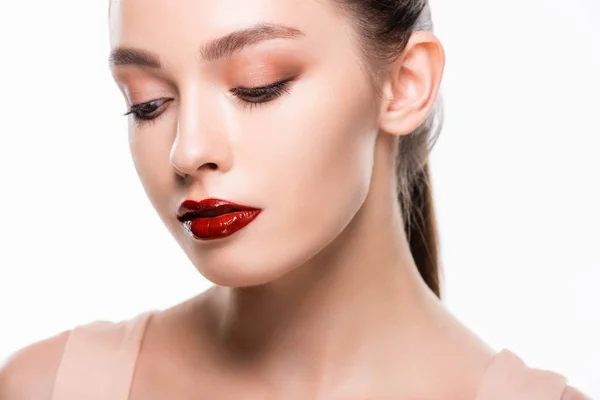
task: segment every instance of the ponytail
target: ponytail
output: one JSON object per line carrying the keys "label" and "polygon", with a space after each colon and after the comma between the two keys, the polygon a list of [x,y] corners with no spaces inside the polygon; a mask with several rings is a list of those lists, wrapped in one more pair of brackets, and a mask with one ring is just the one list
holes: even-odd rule
{"label": "ponytail", "polygon": [[410,193],[410,198],[408,202],[408,206],[407,215],[404,219],[405,223],[405,230],[412,255],[421,276],[429,288],[434,292],[437,297],[441,297],[440,288],[439,270],[438,266],[439,260],[439,247],[437,227],[434,210],[429,167],[427,161],[424,166],[416,175]]}

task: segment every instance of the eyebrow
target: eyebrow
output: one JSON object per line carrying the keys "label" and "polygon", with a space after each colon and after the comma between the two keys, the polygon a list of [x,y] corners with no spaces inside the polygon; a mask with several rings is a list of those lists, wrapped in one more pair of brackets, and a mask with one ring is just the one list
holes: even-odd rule
{"label": "eyebrow", "polygon": [[[201,59],[205,61],[213,61],[222,58],[229,57],[247,47],[263,41],[277,39],[292,39],[305,36],[303,32],[295,28],[277,24],[265,23],[260,23],[248,28],[232,32],[222,37],[214,39],[202,46],[200,50]],[[161,67],[160,58],[156,55],[144,50],[127,47],[117,47],[110,52],[109,59],[109,64],[113,66],[128,65],[132,65],[153,68],[157,69]]]}

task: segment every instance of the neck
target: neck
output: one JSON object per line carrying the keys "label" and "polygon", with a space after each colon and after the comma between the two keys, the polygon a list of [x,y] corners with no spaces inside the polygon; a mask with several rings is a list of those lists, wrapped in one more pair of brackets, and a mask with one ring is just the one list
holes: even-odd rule
{"label": "neck", "polygon": [[[408,350],[412,346],[411,340],[425,331],[432,313],[439,313],[441,304],[420,277],[407,242],[391,176],[381,175],[371,183],[378,188],[371,190],[362,208],[342,234],[316,257],[279,280],[258,287],[244,288],[229,288],[219,287],[215,289],[219,316],[218,341],[239,364],[245,361],[273,378],[293,377],[300,373],[307,378],[323,381],[334,372],[340,375],[340,366],[381,364],[381,358],[390,357],[390,345],[397,349],[400,343]],[[389,191],[381,189],[389,186]]]}

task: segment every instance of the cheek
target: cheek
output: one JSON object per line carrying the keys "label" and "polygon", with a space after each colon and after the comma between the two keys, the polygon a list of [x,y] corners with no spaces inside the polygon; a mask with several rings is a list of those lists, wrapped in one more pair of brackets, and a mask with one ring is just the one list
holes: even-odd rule
{"label": "cheek", "polygon": [[157,124],[139,128],[130,127],[129,136],[129,146],[135,168],[146,193],[159,214],[163,215],[173,211],[168,209],[169,205],[170,197],[175,189],[176,181],[169,164],[169,156],[171,145],[170,136],[164,131],[168,129],[163,123],[157,123]]}
{"label": "cheek", "polygon": [[[293,235],[300,240],[302,235],[315,239],[315,227],[325,235],[331,236],[343,229],[360,207],[368,192],[373,162],[374,145],[376,137],[376,108],[366,85],[356,88],[356,82],[362,82],[361,78],[354,80],[354,86],[349,89],[347,79],[337,82],[330,80],[314,80],[295,87],[290,97],[275,109],[265,114],[260,143],[253,151],[255,155],[254,163],[263,171],[254,170],[250,176],[261,177],[263,193],[268,193],[272,205],[277,207],[278,225],[293,231]],[[253,161],[247,160],[248,166]]]}
{"label": "cheek", "polygon": [[361,99],[356,96],[352,98],[345,97],[344,102],[337,98],[321,98],[321,101],[311,104],[304,119],[304,123],[298,125],[305,136],[304,144],[301,148],[302,157],[294,160],[293,170],[297,172],[289,175],[298,177],[298,189],[302,190],[304,199],[311,195],[314,199],[306,203],[325,208],[337,208],[339,213],[344,211],[339,208],[359,200],[367,189],[372,168],[374,139],[375,135],[367,128],[365,110],[360,107]]}
{"label": "cheek", "polygon": [[[307,146],[303,148],[304,157],[300,164],[294,166],[298,179],[298,188],[302,193],[302,200],[305,205],[306,218],[312,217],[315,223],[331,223],[333,228],[341,224],[347,224],[363,202],[368,191],[373,164],[373,153],[376,134],[366,123],[372,117],[365,108],[362,96],[353,95],[340,98],[323,97],[321,102],[313,103],[305,125],[300,125],[307,134]],[[326,216],[320,220],[319,214]]]}

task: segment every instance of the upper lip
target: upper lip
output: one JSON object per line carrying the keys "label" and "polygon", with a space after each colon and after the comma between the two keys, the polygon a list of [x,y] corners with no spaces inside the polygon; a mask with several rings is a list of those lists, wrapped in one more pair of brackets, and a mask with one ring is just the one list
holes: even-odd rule
{"label": "upper lip", "polygon": [[181,223],[196,218],[206,218],[213,217],[232,212],[239,211],[253,211],[259,209],[234,203],[226,200],[211,198],[210,198],[199,201],[191,200],[186,200],[182,202],[177,213],[177,218]]}

